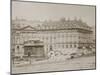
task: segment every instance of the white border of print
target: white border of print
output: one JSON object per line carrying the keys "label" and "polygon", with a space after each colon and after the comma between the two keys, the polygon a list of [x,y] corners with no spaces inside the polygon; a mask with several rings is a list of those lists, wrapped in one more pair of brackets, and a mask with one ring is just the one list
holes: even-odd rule
{"label": "white border of print", "polygon": [[[0,55],[0,75],[10,75],[10,0],[0,0],[0,36],[1,34],[0,39],[0,52],[1,50]],[[99,75],[100,71],[100,63],[99,65],[100,61],[100,53],[99,55],[100,51],[100,45],[99,47],[100,43],[100,38],[99,40],[100,36],[100,32],[99,34],[100,30],[100,20],[99,22],[100,18],[100,0],[35,0],[36,1],[44,2],[48,2],[61,3],[66,3],[77,4],[92,5],[96,5],[97,7],[97,15],[96,22],[97,20],[96,26],[97,24],[96,28],[97,26],[97,39],[96,37],[97,41],[97,45],[96,43],[97,47],[97,69],[95,70],[91,70],[77,71],[61,72],[46,73],[34,74],[35,75],[67,75],[65,74],[72,75],[76,75],[74,74],[79,75],[83,75],[88,74],[95,75]],[[34,1],[34,0],[29,0],[30,1]],[[33,75],[31,74],[26,74],[29,75]]]}

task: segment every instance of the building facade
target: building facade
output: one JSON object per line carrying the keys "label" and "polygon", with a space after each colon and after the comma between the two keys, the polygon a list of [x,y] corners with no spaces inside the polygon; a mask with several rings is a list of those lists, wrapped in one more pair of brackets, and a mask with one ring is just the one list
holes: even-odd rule
{"label": "building facade", "polygon": [[93,43],[93,32],[91,27],[90,27],[80,19],[79,20],[73,19],[75,20],[67,20],[64,18],[63,18],[58,21],[54,21],[34,22],[29,21],[25,20],[21,20],[17,19],[16,20],[12,20],[12,24],[11,37],[12,43],[11,41],[12,47],[11,45],[12,53],[16,56],[22,57],[27,56],[31,56],[29,55],[36,57],[48,57],[50,51],[54,51],[56,55],[57,53],[64,54],[69,54],[77,52],[80,52],[82,49],[84,47],[88,49],[90,47],[92,47]]}

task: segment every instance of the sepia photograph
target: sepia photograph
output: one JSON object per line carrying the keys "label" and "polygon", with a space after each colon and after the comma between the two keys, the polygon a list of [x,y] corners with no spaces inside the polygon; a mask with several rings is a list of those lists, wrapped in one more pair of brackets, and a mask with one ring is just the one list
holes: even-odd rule
{"label": "sepia photograph", "polygon": [[75,4],[57,3],[42,2],[28,1],[12,0],[11,3],[11,50],[10,48],[11,56],[11,74],[21,74],[49,72],[50,72],[72,71],[91,70],[95,70],[96,68],[96,6],[92,5],[79,5]]}

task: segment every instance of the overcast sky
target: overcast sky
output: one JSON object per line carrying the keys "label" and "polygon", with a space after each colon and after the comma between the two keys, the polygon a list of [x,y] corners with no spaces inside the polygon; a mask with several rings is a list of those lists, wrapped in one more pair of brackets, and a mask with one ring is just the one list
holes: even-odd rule
{"label": "overcast sky", "polygon": [[13,1],[12,4],[12,18],[14,19],[15,17],[22,18],[30,20],[51,20],[49,19],[53,20],[57,20],[63,17],[66,17],[67,20],[68,16],[71,20],[72,19],[76,17],[79,19],[80,18],[89,25],[91,25],[89,26],[95,25],[95,7],[93,6],[83,6],[75,5],[59,4],[41,3],[27,2],[23,2]]}

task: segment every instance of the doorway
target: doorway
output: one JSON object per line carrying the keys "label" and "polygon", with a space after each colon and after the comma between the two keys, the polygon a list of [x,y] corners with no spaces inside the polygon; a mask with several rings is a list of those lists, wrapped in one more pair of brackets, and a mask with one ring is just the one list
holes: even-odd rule
{"label": "doorway", "polygon": [[38,45],[34,46],[24,46],[24,55],[26,56],[39,57],[43,57],[45,55],[44,50],[44,46],[42,45]]}

